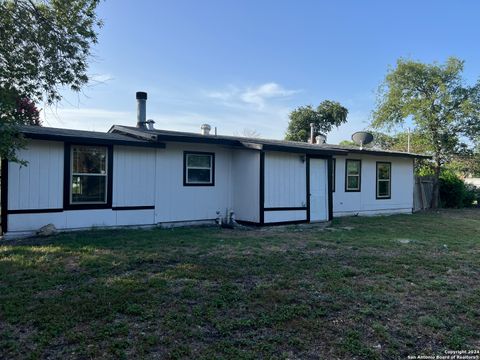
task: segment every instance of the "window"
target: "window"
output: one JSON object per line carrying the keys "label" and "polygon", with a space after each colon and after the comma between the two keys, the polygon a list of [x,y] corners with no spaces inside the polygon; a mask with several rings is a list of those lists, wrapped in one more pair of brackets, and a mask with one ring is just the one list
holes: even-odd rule
{"label": "window", "polygon": [[184,152],[184,186],[214,186],[214,170],[215,158],[214,153],[194,152]]}
{"label": "window", "polygon": [[65,207],[81,208],[98,207],[109,207],[111,203],[111,169],[112,158],[111,147],[101,146],[71,145],[67,144],[66,149],[66,155],[65,170],[66,170],[64,202]]}
{"label": "window", "polygon": [[391,199],[391,163],[387,162],[376,162],[376,199]]}
{"label": "window", "polygon": [[331,178],[332,184],[332,192],[336,192],[335,191],[336,184],[335,186],[336,178],[336,159],[332,159],[332,180]]}
{"label": "window", "polygon": [[346,159],[346,168],[345,191],[347,192],[359,192],[361,188],[361,160],[351,160]]}

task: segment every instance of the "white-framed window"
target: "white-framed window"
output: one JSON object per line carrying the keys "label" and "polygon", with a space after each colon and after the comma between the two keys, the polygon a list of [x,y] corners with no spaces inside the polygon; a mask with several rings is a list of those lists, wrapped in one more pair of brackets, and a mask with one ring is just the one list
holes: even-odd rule
{"label": "white-framed window", "polygon": [[71,145],[70,158],[70,205],[95,204],[107,204],[108,198],[108,148],[103,146]]}
{"label": "white-framed window", "polygon": [[347,159],[345,169],[346,167],[345,174],[345,192],[357,192],[361,191],[361,160]]}
{"label": "white-framed window", "polygon": [[376,199],[391,199],[391,162],[376,162]]}
{"label": "white-framed window", "polygon": [[184,186],[214,186],[214,180],[215,154],[206,152],[184,152]]}

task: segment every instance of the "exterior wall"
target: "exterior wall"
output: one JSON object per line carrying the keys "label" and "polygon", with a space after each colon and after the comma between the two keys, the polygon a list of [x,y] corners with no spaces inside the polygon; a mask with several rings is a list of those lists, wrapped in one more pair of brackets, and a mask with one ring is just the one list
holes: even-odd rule
{"label": "exterior wall", "polygon": [[[155,179],[156,149],[114,146],[114,165],[113,188],[113,196],[112,203],[114,207],[137,206],[153,206],[155,203],[155,188],[156,184]],[[151,223],[155,222],[152,219]]]}
{"label": "exterior wall", "polygon": [[237,220],[259,223],[260,219],[259,215],[260,177],[260,152],[252,150],[235,150],[232,155],[232,175],[233,207]]}
{"label": "exterior wall", "polygon": [[[333,194],[333,212],[334,216],[345,216],[358,214],[363,215],[370,215],[396,213],[411,213],[413,206],[413,188],[414,184],[413,165],[413,160],[406,158],[372,156],[356,154],[352,154],[346,157],[337,156],[335,170],[335,191]],[[376,162],[391,162],[391,199],[376,199]],[[359,159],[362,161],[361,170],[361,192],[345,192],[345,159]]]}
{"label": "exterior wall", "polygon": [[[265,152],[264,182],[264,222],[267,223],[293,221],[307,221],[307,213],[306,208],[307,204],[306,183],[306,160],[305,155],[279,152]],[[291,208],[300,208],[295,211]],[[277,208],[285,208],[283,211]]]}
{"label": "exterior wall", "polygon": [[[28,161],[28,166],[22,166],[9,162],[8,190],[8,211],[23,210],[44,211],[36,213],[18,213],[8,214],[8,232],[28,232],[34,231],[47,224],[52,223],[59,229],[76,229],[96,227],[155,224],[154,210],[118,210],[107,209],[67,210],[63,211],[64,146],[62,142],[40,141],[30,141],[27,148],[19,152],[19,158]],[[151,149],[114,146],[113,195],[113,206],[154,206],[155,149]]]}
{"label": "exterior wall", "polygon": [[22,166],[15,163],[9,163],[8,168],[8,188],[9,192],[8,197],[8,204],[9,210],[38,209],[54,209],[63,207],[63,171],[64,159],[63,152],[64,150],[62,142],[39,141],[31,141],[26,149],[20,150],[18,154],[19,158],[28,162],[27,166]]}
{"label": "exterior wall", "polygon": [[[219,211],[224,217],[227,210],[232,209],[233,202],[232,189],[232,150],[218,146],[183,143],[167,143],[165,149],[158,149],[156,153],[156,167],[155,214],[155,223],[182,221],[204,220],[217,218],[216,212]],[[215,153],[215,177],[214,186],[183,186],[183,155],[184,151],[199,151]]]}

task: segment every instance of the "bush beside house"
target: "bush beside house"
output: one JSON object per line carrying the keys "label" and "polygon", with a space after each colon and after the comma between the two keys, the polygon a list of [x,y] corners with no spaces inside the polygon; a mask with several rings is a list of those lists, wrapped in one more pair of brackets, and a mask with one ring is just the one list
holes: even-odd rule
{"label": "bush beside house", "polygon": [[441,206],[447,208],[458,208],[479,206],[480,201],[480,189],[471,184],[467,184],[453,172],[445,171],[440,178],[440,198]]}

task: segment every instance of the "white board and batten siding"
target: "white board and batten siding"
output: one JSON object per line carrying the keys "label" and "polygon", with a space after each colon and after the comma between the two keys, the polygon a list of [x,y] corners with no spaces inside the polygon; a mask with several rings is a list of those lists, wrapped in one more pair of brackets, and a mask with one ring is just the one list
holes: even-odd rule
{"label": "white board and batten siding", "polygon": [[[121,146],[114,146],[114,159],[113,164],[114,170],[112,207],[120,207],[155,206],[155,169],[156,149]],[[155,209],[146,209],[140,210],[126,210],[116,211],[116,225],[149,225],[155,223]]]}
{"label": "white board and batten siding", "polygon": [[[166,143],[166,148],[157,150],[155,169],[155,223],[163,223],[193,221],[214,221],[217,217],[217,210],[224,216],[227,210],[233,209],[232,182],[232,150],[218,146],[182,143]],[[184,159],[183,161],[184,151],[211,152],[215,154],[215,177],[214,186],[183,186]]]}
{"label": "white board and batten siding", "polygon": [[[333,216],[366,215],[391,214],[398,213],[411,213],[413,206],[413,188],[414,184],[413,163],[413,159],[409,158],[391,157],[385,157],[353,154],[346,157],[340,156],[336,156],[335,177],[335,191],[333,194]],[[376,162],[391,162],[391,199],[376,199]],[[357,159],[361,160],[361,192],[345,192],[345,163],[346,159]]]}
{"label": "white board and batten siding", "polygon": [[9,210],[44,209],[56,209],[63,207],[63,182],[64,146],[62,142],[40,141],[31,141],[27,149],[19,150],[17,157],[27,162],[26,166],[10,162],[8,170],[9,174],[8,179],[8,204]]}
{"label": "white board and batten siding", "polygon": [[260,188],[260,152],[251,150],[238,150],[233,152],[232,157],[232,174],[233,206],[237,220],[258,223],[260,220],[259,198]]}
{"label": "white board and batten siding", "polygon": [[[19,152],[19,157],[29,162],[27,167],[13,163],[9,163],[8,191],[8,210],[50,210],[63,208],[64,147],[62,142],[31,140],[26,149]],[[8,219],[9,232],[18,232],[33,231],[47,224],[52,223],[59,229],[75,229],[95,227],[154,224],[154,210],[130,210],[114,211],[110,209],[87,209],[85,210],[69,210],[54,212],[9,214]],[[154,205],[153,187],[154,181],[155,150],[114,146],[113,196],[112,200],[113,206],[149,206]]]}
{"label": "white board and batten siding", "polygon": [[307,210],[275,210],[275,208],[289,208],[296,207],[298,208],[307,206],[306,181],[306,162],[305,155],[279,152],[266,152],[264,166],[264,223],[270,223],[292,221],[303,221],[307,220]]}

